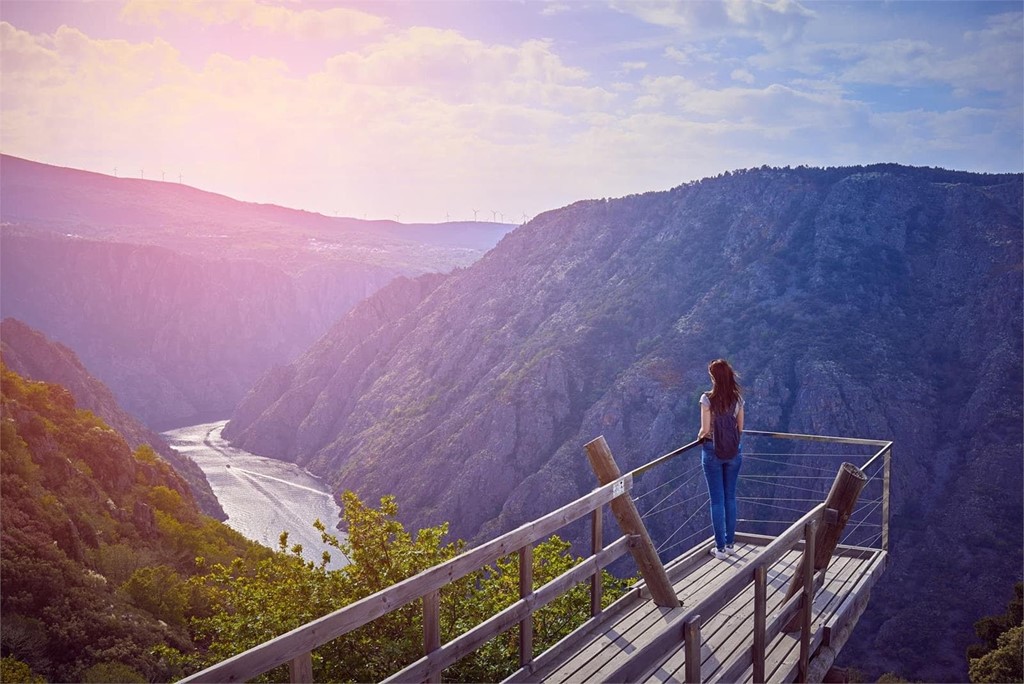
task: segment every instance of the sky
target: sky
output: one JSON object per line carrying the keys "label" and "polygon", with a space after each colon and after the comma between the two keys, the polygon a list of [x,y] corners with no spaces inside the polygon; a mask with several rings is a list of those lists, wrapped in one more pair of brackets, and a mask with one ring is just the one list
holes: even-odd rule
{"label": "sky", "polygon": [[428,222],[480,219],[516,223],[578,200],[662,190],[729,170],[762,166],[835,166],[887,162],[985,172],[1024,171],[1024,2],[800,2],[793,0],[650,1],[646,0],[386,0],[301,2],[294,0],[0,0],[0,152],[30,159],[104,173],[183,183],[237,198],[359,218]]}

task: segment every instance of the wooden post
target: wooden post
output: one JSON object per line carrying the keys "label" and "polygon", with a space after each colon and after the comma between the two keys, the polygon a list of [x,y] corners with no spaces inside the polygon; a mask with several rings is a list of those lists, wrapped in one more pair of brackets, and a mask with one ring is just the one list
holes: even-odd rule
{"label": "wooden post", "polygon": [[308,684],[314,681],[313,677],[311,651],[299,656],[289,662],[289,668],[290,682],[297,684]]}
{"label": "wooden post", "polygon": [[[656,605],[673,608],[680,605],[664,567],[659,558],[655,547],[631,497],[627,494],[613,499],[610,504],[617,521],[624,534],[639,536],[639,544],[630,547],[632,555]],[[588,458],[600,484],[604,485],[621,477],[621,471],[615,462],[604,438],[601,436],[584,445]]]}
{"label": "wooden post", "polygon": [[[422,599],[423,625],[424,653],[428,655],[440,647],[440,609],[439,590],[434,590],[424,595]],[[427,682],[440,682],[440,672],[430,672]]]}
{"label": "wooden post", "polygon": [[[603,547],[603,535],[602,531],[603,513],[603,506],[595,509],[592,513],[592,547],[591,551],[592,555],[596,555]],[[591,578],[591,616],[594,617],[601,611],[601,607],[603,587],[602,576],[602,570],[599,568]]]}
{"label": "wooden post", "polygon": [[[816,534],[813,557],[814,561],[813,568],[815,572],[827,567],[847,522],[852,514],[861,491],[868,479],[860,469],[849,463],[844,462],[840,467],[829,493],[825,501],[826,508],[837,511],[835,518],[825,518],[824,524],[818,525]],[[803,585],[804,577],[800,572],[794,574],[784,600],[788,599],[797,594]],[[798,626],[798,619],[795,615],[785,628],[787,632],[795,630]]]}
{"label": "wooden post", "polygon": [[755,569],[754,628],[752,652],[753,670],[753,683],[758,684],[764,684],[765,680],[766,639],[767,595],[767,568],[762,564]]}
{"label": "wooden post", "polygon": [[805,526],[805,552],[801,566],[803,578],[803,592],[801,610],[799,614],[801,630],[800,637],[799,682],[806,682],[810,657],[810,647],[813,611],[814,589],[814,564],[817,528],[823,527],[812,521]]}
{"label": "wooden post", "polygon": [[[519,598],[525,598],[533,593],[533,546],[530,544],[519,550]],[[521,668],[533,661],[533,631],[532,612],[528,612],[526,616],[519,622],[519,662]]]}
{"label": "wooden post", "polygon": [[883,457],[883,475],[882,498],[882,531],[881,548],[887,552],[889,551],[889,526],[890,504],[890,474],[892,450],[891,445],[886,451]]}
{"label": "wooden post", "polygon": [[685,672],[685,683],[701,683],[701,643],[700,619],[699,615],[683,625],[685,660],[684,668]]}

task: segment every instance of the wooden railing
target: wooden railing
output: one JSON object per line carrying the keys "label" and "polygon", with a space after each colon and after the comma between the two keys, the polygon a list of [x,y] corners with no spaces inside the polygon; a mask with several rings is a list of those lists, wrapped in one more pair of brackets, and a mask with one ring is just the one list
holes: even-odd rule
{"label": "wooden railing", "polygon": [[[812,632],[812,612],[814,595],[824,582],[828,562],[816,569],[816,543],[820,526],[837,522],[841,512],[822,502],[810,510],[761,550],[753,560],[738,569],[718,588],[696,604],[676,611],[659,634],[631,654],[628,660],[604,679],[611,682],[630,682],[642,678],[659,659],[682,643],[684,651],[684,682],[701,682],[701,621],[717,613],[749,587],[754,586],[754,620],[752,645],[722,671],[716,673],[716,679],[725,682],[739,681],[748,667],[752,669],[754,683],[765,683],[765,661],[767,644],[784,631],[788,631],[796,617],[799,621],[800,640],[798,681],[806,681],[810,657],[822,642],[824,627]],[[744,431],[745,435],[880,447],[857,471],[861,474],[876,466],[882,458],[882,550],[887,552],[889,540],[889,499],[892,441],[832,437],[759,431]],[[767,614],[767,570],[798,545],[803,545],[803,552],[793,587],[799,586],[799,592],[789,597],[769,620]],[[631,475],[638,475],[697,446],[695,441],[632,471]],[[837,483],[843,475],[841,468]]]}
{"label": "wooden railing", "polygon": [[[514,627],[519,627],[519,665],[528,669],[533,660],[532,614],[580,583],[590,580],[591,617],[601,612],[601,570],[629,551],[643,574],[644,564],[661,563],[647,551],[651,544],[641,521],[639,533],[631,531],[603,547],[601,524],[604,506],[617,501],[616,517],[623,526],[622,508],[634,508],[630,494],[636,476],[699,446],[696,440],[610,481],[586,495],[538,519],[394,585],[185,678],[182,682],[234,682],[248,680],[279,666],[289,664],[291,682],[313,682],[311,651],[411,602],[422,602],[424,656],[390,677],[387,681],[438,681],[442,671],[498,635]],[[695,606],[675,609],[678,619],[611,676],[609,681],[627,681],[661,650],[683,642],[686,649],[686,681],[700,681],[700,616],[710,616],[753,583],[755,588],[755,641],[748,654],[733,663],[721,680],[732,681],[753,663],[756,682],[764,681],[764,652],[767,643],[800,611],[802,617],[801,668],[806,673],[807,658],[820,641],[820,634],[810,634],[810,609],[815,589],[823,582],[824,570],[814,571],[814,539],[817,526],[834,514],[822,503],[813,508],[761,551],[756,560]],[[439,618],[440,589],[515,552],[519,557],[519,600],[472,629],[442,645]],[[591,516],[592,555],[560,576],[535,590],[532,586],[532,557],[533,545],[585,516]],[[768,621],[765,609],[767,568],[800,542],[805,544],[802,591],[785,602],[781,610]],[[749,430],[743,434],[780,438],[882,447],[861,467],[866,470],[883,458],[882,547],[888,549],[889,485],[892,442],[756,431]]]}
{"label": "wooden railing", "polygon": [[[441,671],[504,631],[520,625],[520,666],[532,661],[532,614],[576,585],[590,579],[592,615],[600,611],[600,574],[602,569],[624,554],[637,541],[633,535],[622,536],[603,549],[600,528],[603,507],[619,497],[628,497],[634,480],[631,474],[626,474],[555,511],[445,562],[244,652],[185,678],[181,682],[237,682],[253,678],[273,668],[288,663],[292,682],[313,682],[311,651],[413,601],[422,601],[425,656],[391,677],[395,681],[437,681]],[[439,592],[445,586],[513,553],[520,554],[520,600],[445,645],[440,643],[439,614]],[[532,588],[532,546],[588,514],[592,520],[592,554],[565,573],[537,589]]]}

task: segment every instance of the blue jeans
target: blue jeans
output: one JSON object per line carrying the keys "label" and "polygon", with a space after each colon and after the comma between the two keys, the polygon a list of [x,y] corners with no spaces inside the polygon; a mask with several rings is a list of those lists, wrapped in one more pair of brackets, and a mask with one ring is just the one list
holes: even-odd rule
{"label": "blue jeans", "polygon": [[742,464],[742,449],[732,460],[722,460],[715,457],[713,444],[705,443],[702,447],[702,464],[710,498],[710,509],[716,546],[720,550],[734,542],[737,515],[736,490],[739,472]]}

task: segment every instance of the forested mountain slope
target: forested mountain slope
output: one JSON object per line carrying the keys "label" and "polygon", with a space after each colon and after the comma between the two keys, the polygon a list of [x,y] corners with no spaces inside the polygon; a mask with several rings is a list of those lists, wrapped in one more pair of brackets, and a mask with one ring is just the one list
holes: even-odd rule
{"label": "forested mountain slope", "polygon": [[270,554],[220,523],[200,514],[181,479],[145,445],[133,452],[123,439],[93,414],[76,408],[72,394],[58,385],[27,381],[2,365],[0,465],[0,518],[0,566],[4,583],[0,599],[0,640],[4,656],[18,660],[49,681],[167,681],[179,675],[160,654],[160,649],[193,650],[185,616],[203,611],[202,601],[191,607],[183,579],[201,570],[195,559],[201,555],[210,566],[250,554],[257,557]]}
{"label": "forested mountain slope", "polygon": [[61,385],[72,393],[78,407],[91,411],[121,435],[133,450],[144,444],[149,446],[162,458],[187,482],[190,492],[203,512],[219,520],[226,520],[226,515],[214,495],[204,474],[192,460],[171,448],[162,437],[145,427],[119,405],[109,389],[89,373],[70,349],[48,339],[41,333],[12,317],[0,322],[0,357],[6,366],[26,379]]}
{"label": "forested mountain slope", "polygon": [[[893,482],[893,562],[846,656],[875,670],[901,670],[923,679],[963,679],[972,621],[1007,600],[990,590],[1020,570],[1022,529],[1021,414],[1022,178],[880,165],[837,169],[766,169],[739,172],[646,195],[581,202],[540,216],[508,236],[473,267],[453,273],[403,318],[343,339],[326,337],[292,367],[264,381],[231,428],[240,447],[272,455],[279,450],[340,486],[370,497],[394,493],[416,526],[450,520],[457,536],[490,536],[556,507],[594,487],[581,445],[603,433],[624,469],[690,440],[697,431],[699,393],[707,386],[706,363],[719,355],[729,358],[744,376],[750,428],[894,439],[897,445]],[[279,399],[300,393],[309,410]]]}

